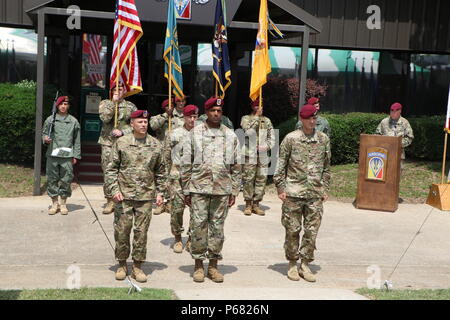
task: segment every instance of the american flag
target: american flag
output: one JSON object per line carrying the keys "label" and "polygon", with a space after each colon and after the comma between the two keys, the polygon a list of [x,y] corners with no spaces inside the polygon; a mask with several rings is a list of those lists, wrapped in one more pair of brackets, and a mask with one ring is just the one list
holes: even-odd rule
{"label": "american flag", "polygon": [[[123,82],[125,91],[124,97],[138,93],[142,91],[142,86],[136,46],[138,40],[142,37],[143,33],[134,0],[117,0],[116,7],[116,14],[114,26],[114,40],[112,61],[110,81],[110,88],[116,83],[117,71],[119,64],[119,82]],[[118,52],[120,47],[120,53]]]}
{"label": "american flag", "polygon": [[101,69],[96,70],[94,66],[101,66],[101,61],[100,54],[102,47],[102,41],[100,35],[86,34],[84,36],[84,42],[85,40],[83,51],[87,53],[89,57],[89,64],[94,68],[88,72],[89,81],[91,85],[96,85],[99,81],[103,80],[103,72],[101,72]]}

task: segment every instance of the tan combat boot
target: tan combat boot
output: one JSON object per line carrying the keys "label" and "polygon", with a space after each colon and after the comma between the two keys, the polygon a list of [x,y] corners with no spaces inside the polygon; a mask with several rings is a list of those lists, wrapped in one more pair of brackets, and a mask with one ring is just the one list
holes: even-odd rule
{"label": "tan combat boot", "polygon": [[153,211],[152,213],[155,215],[159,215],[165,211],[165,205],[164,203],[162,204],[161,205],[156,207]]}
{"label": "tan combat boot", "polygon": [[171,214],[172,210],[172,206],[171,202],[167,202],[165,205],[165,211],[162,211],[167,213],[170,214]]}
{"label": "tan combat boot", "polygon": [[53,215],[57,213],[59,209],[58,197],[52,197],[52,206],[48,209],[48,213],[49,215]]}
{"label": "tan combat boot", "polygon": [[176,253],[182,253],[183,250],[183,246],[182,239],[181,235],[175,235],[175,241],[173,247],[173,251]]}
{"label": "tan combat boot", "polygon": [[244,211],[244,215],[247,215],[248,216],[252,214],[252,202],[253,201],[249,200],[244,201],[246,202],[246,206]]}
{"label": "tan combat boot", "polygon": [[210,259],[208,267],[208,278],[210,278],[213,282],[220,283],[224,281],[224,276],[218,271],[217,264],[218,260],[216,259]]}
{"label": "tan combat boot", "polygon": [[189,252],[190,252],[191,246],[191,241],[190,236],[189,236],[185,246],[186,251]]}
{"label": "tan combat boot", "polygon": [[127,265],[126,260],[120,260],[119,262],[119,266],[117,270],[116,269],[115,278],[117,280],[123,280],[126,278],[128,270],[127,269]]}
{"label": "tan combat boot", "polygon": [[142,261],[134,261],[133,264],[132,269],[132,273],[131,277],[135,279],[137,281],[142,283],[147,282],[147,277],[141,268]]}
{"label": "tan combat boot", "polygon": [[114,212],[115,206],[115,204],[112,198],[107,198],[107,202],[105,207],[102,212],[104,214],[112,214],[110,213]]}
{"label": "tan combat boot", "polygon": [[254,201],[253,204],[252,208],[252,212],[256,214],[257,215],[264,216],[265,214],[265,213],[259,206],[259,201]]}
{"label": "tan combat boot", "polygon": [[289,263],[287,274],[288,279],[292,280],[293,281],[299,281],[300,279],[299,273],[297,269],[297,262],[294,260],[290,260]]}
{"label": "tan combat boot", "polygon": [[67,198],[65,197],[61,197],[60,200],[60,211],[62,215],[67,215],[69,211],[68,210],[66,206],[66,202]]}
{"label": "tan combat boot", "polygon": [[298,271],[301,277],[305,280],[309,282],[315,282],[316,280],[315,276],[314,275],[310,269],[308,265],[308,262],[304,260],[302,260],[301,264]]}
{"label": "tan combat boot", "polygon": [[204,282],[205,275],[204,272],[203,261],[200,259],[195,259],[195,269],[193,274],[193,278],[194,282]]}

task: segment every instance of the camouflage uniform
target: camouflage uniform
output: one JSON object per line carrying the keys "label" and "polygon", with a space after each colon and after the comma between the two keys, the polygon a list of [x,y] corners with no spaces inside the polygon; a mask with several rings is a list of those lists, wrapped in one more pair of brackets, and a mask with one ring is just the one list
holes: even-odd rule
{"label": "camouflage uniform", "polygon": [[224,224],[228,211],[228,203],[230,195],[238,196],[241,176],[239,140],[233,131],[223,125],[218,128],[211,128],[204,122],[191,129],[189,140],[189,146],[186,158],[183,153],[182,178],[182,184],[184,195],[191,195],[192,208],[190,221],[191,243],[191,255],[193,259],[222,259],[221,253],[224,241]]}
{"label": "camouflage uniform", "polygon": [[189,143],[189,131],[184,126],[176,129],[166,136],[164,147],[164,161],[168,179],[167,190],[170,197],[171,207],[171,231],[173,235],[181,235],[184,230],[183,225],[183,214],[185,206],[183,191],[181,185],[181,161],[183,153],[183,146]]}
{"label": "camouflage uniform", "polygon": [[[243,153],[245,157],[245,163],[243,166],[243,194],[246,201],[254,200],[257,201],[261,201],[264,195],[267,178],[267,173],[269,162],[269,158],[268,154],[270,149],[272,149],[275,143],[275,136],[272,123],[269,118],[261,115],[261,132],[260,129],[260,117],[252,115],[247,115],[242,117],[241,122],[241,127],[249,138],[247,138],[243,147]],[[267,152],[258,153],[257,148],[259,146],[264,146],[268,148]]]}
{"label": "camouflage uniform", "polygon": [[[234,126],[232,122],[229,118],[224,115],[222,115],[222,118],[221,123],[230,129],[234,129]],[[204,122],[207,120],[207,115],[205,114],[203,114],[199,116],[198,120]]]}
{"label": "camouflage uniform", "polygon": [[165,177],[164,167],[162,163],[163,152],[161,144],[153,137],[148,134],[144,140],[137,139],[131,134],[119,138],[112,148],[111,160],[107,167],[105,175],[105,183],[111,195],[121,192],[125,200],[116,205],[114,223],[114,233],[116,244],[115,255],[117,260],[126,260],[130,253],[130,245],[129,240],[134,218],[134,234],[132,258],[136,261],[145,261],[146,255],[147,233],[151,218],[152,202],[156,192],[160,194],[164,191]]}
{"label": "camouflage uniform", "polygon": [[[317,120],[316,129],[324,133],[329,137],[330,137],[331,133],[331,129],[329,123],[327,119],[318,115],[317,118]],[[301,121],[298,121],[296,125],[295,129],[299,129],[302,128],[303,125]]]}
{"label": "camouflage uniform", "polygon": [[[99,109],[99,113],[102,124],[102,130],[98,142],[101,146],[101,162],[103,174],[105,175],[106,168],[110,160],[113,145],[117,138],[113,137],[111,134],[114,129],[115,102],[111,100],[105,99],[100,102]],[[137,110],[136,106],[132,103],[128,101],[122,100],[118,106],[118,129],[122,131],[124,135],[132,132],[132,127],[129,125],[131,113]],[[108,191],[105,183],[103,187],[105,198],[112,198],[112,195]]]}
{"label": "camouflage uniform", "polygon": [[[331,155],[329,138],[317,129],[312,136],[305,135],[302,129],[287,134],[281,145],[277,169],[273,179],[279,193],[286,192],[287,198],[282,207],[282,224],[286,229],[284,249],[287,260],[296,261],[300,258],[309,262],[314,261],[314,253],[317,234],[321,222],[323,211],[322,197],[329,192],[330,182],[330,165]],[[302,240],[300,250],[299,249],[300,232],[302,227],[302,217],[305,231]]]}
{"label": "camouflage uniform", "polygon": [[[150,128],[154,131],[158,140],[163,143],[166,135],[168,131],[168,115],[164,111],[164,113],[151,117],[149,124]],[[174,107],[171,119],[172,127],[171,125],[171,130],[184,126],[184,117],[182,112],[178,112]]]}
{"label": "camouflage uniform", "polygon": [[[80,134],[80,125],[77,119],[70,115],[63,116],[56,114],[53,130],[51,137],[52,141],[48,146],[46,154],[47,160],[46,165],[47,185],[48,183],[47,191],[49,196],[53,198],[59,196],[66,198],[71,196],[71,183],[74,177],[72,159],[81,159]],[[49,116],[44,123],[42,135],[42,139],[47,135],[53,116]]]}
{"label": "camouflage uniform", "polygon": [[402,137],[402,152],[401,159],[404,160],[405,158],[405,153],[404,149],[409,146],[414,138],[413,131],[409,123],[405,118],[401,117],[396,122],[389,117],[382,119],[376,130],[376,134],[381,135],[398,137],[398,136]]}

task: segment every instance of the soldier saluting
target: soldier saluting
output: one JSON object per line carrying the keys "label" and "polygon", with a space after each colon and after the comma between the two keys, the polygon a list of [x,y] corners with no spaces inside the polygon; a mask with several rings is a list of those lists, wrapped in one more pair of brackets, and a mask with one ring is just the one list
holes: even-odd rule
{"label": "soldier saluting", "polygon": [[138,110],[131,114],[131,125],[133,133],[119,138],[112,148],[111,160],[106,169],[105,183],[116,204],[114,222],[114,235],[116,244],[115,257],[120,263],[115,275],[117,280],[124,280],[127,274],[127,268],[126,261],[130,254],[130,235],[132,228],[134,234],[132,256],[133,260],[132,277],[141,282],[146,282],[147,278],[141,268],[142,263],[146,260],[147,233],[151,219],[152,203],[156,195],[156,203],[161,204],[163,200],[162,196],[165,186],[165,170],[163,164],[163,151],[161,143],[147,133],[148,125],[148,111]]}

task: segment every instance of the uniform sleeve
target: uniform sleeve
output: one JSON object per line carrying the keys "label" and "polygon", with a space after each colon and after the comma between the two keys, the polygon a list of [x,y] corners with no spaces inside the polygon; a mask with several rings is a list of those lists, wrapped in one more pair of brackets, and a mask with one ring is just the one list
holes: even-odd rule
{"label": "uniform sleeve", "polygon": [[331,135],[331,128],[328,120],[324,118],[323,117],[324,121],[324,132],[329,138]]}
{"label": "uniform sleeve", "polygon": [[271,149],[275,146],[275,132],[272,124],[270,119],[267,118],[267,128],[268,140],[267,142],[270,150]]}
{"label": "uniform sleeve", "polygon": [[104,100],[100,102],[99,109],[99,114],[100,118],[103,123],[110,123],[113,118],[114,118],[115,110],[115,105],[112,101],[108,100]]}
{"label": "uniform sleeve", "polygon": [[224,116],[222,118],[222,123],[229,128],[233,130],[234,130],[234,126],[233,123],[228,117]]}
{"label": "uniform sleeve", "polygon": [[375,134],[379,135],[383,135],[382,128],[382,120],[377,127],[375,133]]}
{"label": "uniform sleeve", "polygon": [[165,194],[166,186],[166,170],[163,158],[163,149],[161,146],[161,151],[159,155],[155,164],[155,183],[157,194],[161,196]]}
{"label": "uniform sleeve", "polygon": [[44,123],[42,131],[42,141],[45,145],[44,138],[46,136],[47,136],[51,120],[51,116],[47,118]]}
{"label": "uniform sleeve", "polygon": [[150,124],[150,128],[154,131],[161,130],[164,124],[168,121],[168,117],[166,113],[165,113],[158,115],[151,118],[149,124]]}
{"label": "uniform sleeve", "polygon": [[180,172],[181,178],[181,185],[184,195],[189,195],[190,186],[189,185],[192,173],[193,162],[194,152],[194,139],[193,129],[189,134],[189,138],[185,145],[183,149],[183,156],[181,160],[181,168]]}
{"label": "uniform sleeve", "polygon": [[405,148],[409,146],[412,142],[414,138],[413,131],[411,127],[409,122],[406,119],[405,122],[405,133],[403,137],[402,138],[402,147]]}
{"label": "uniform sleeve", "polygon": [[241,157],[240,150],[241,150],[239,141],[237,137],[235,137],[234,148],[233,156],[234,158],[234,163],[230,166],[232,185],[232,195],[236,196],[237,197],[240,191],[242,175],[241,168]]}
{"label": "uniform sleeve", "polygon": [[167,176],[170,172],[170,169],[172,165],[171,157],[172,147],[172,134],[167,134],[165,137],[165,139],[163,145],[163,160],[166,168],[166,172]]}
{"label": "uniform sleeve", "polygon": [[80,125],[78,121],[76,120],[74,132],[73,143],[73,157],[77,159],[81,159],[81,152],[80,133]]}
{"label": "uniform sleeve", "polygon": [[286,137],[280,145],[280,149],[277,166],[273,179],[278,192],[278,194],[285,192],[287,167],[289,160],[291,152],[291,142],[289,138],[290,137]]}
{"label": "uniform sleeve", "polygon": [[301,121],[298,121],[296,124],[295,129],[298,129],[302,127],[303,126]]}
{"label": "uniform sleeve", "polygon": [[120,157],[119,143],[113,143],[110,159],[110,162],[107,164],[104,176],[105,182],[105,186],[111,195],[115,195],[120,192],[120,188],[118,182],[118,175],[120,167],[121,158]]}
{"label": "uniform sleeve", "polygon": [[325,156],[323,169],[322,178],[325,193],[328,195],[330,191],[331,170],[331,152],[330,139],[327,139],[325,147]]}
{"label": "uniform sleeve", "polygon": [[241,120],[241,128],[246,132],[251,129],[255,129],[254,130],[258,129],[259,124],[259,120],[257,117],[251,118],[247,116],[243,116]]}

